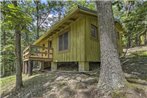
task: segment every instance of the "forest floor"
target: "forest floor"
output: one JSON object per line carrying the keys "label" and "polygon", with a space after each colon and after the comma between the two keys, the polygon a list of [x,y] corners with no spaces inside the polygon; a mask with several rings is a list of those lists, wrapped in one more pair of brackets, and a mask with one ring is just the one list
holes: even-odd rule
{"label": "forest floor", "polygon": [[[99,69],[96,70],[91,72],[65,72],[61,71],[53,72],[48,71],[42,72],[35,71],[32,76],[23,75],[23,79],[24,87],[18,91],[15,91],[15,76],[11,76],[3,78],[1,78],[1,83],[0,81],[1,89],[0,93],[2,97],[3,98],[53,98],[96,98],[93,96],[98,96],[96,91],[97,83],[98,83]],[[132,50],[127,50],[131,52],[126,55],[126,58],[122,58],[121,60],[123,63],[122,67],[126,77],[127,81],[127,86],[123,91],[117,92],[117,91],[112,94],[104,98],[147,98],[147,49],[138,51],[140,49],[136,48],[137,52],[133,47]],[[98,98],[100,97],[95,97]]]}

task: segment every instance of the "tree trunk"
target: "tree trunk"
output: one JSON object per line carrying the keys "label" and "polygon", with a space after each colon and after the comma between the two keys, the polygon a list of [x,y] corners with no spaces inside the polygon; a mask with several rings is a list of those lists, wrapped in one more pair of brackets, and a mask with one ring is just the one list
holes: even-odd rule
{"label": "tree trunk", "polygon": [[[16,62],[16,89],[20,89],[23,85],[22,80],[22,64],[21,49],[21,34],[20,30],[18,30],[19,25],[16,25],[15,30],[15,48]],[[17,6],[17,1],[13,1],[13,3],[15,6],[16,8]]]}
{"label": "tree trunk", "polygon": [[128,36],[128,41],[127,46],[128,48],[132,47],[132,40],[131,39],[132,37],[130,33]]}
{"label": "tree trunk", "polygon": [[17,89],[21,88],[22,84],[22,63],[21,50],[21,32],[17,30],[15,30],[15,47],[16,61],[16,89]]}
{"label": "tree trunk", "polygon": [[139,35],[137,33],[136,37],[136,41],[135,39],[136,45],[137,46],[139,46]]}
{"label": "tree trunk", "polygon": [[39,37],[39,4],[38,6],[39,2],[40,1],[36,0],[36,5],[37,17],[37,30],[36,39],[40,38]]}
{"label": "tree trunk", "polygon": [[146,30],[145,37],[145,45],[147,45],[147,32]]}
{"label": "tree trunk", "polygon": [[[2,76],[5,76],[5,68],[7,59],[6,58],[6,51],[3,52],[3,56],[2,63],[3,61],[2,70],[3,68],[2,72]],[[3,31],[3,48],[6,44],[6,33],[7,32]]]}
{"label": "tree trunk", "polygon": [[118,89],[122,87],[124,87],[125,83],[125,79],[121,66],[117,50],[116,45],[117,47],[116,40],[116,33],[114,24],[114,20],[112,10],[112,6],[111,1],[103,1],[99,0],[101,1],[96,1],[97,10],[98,20],[99,34],[100,38],[100,42],[101,60],[101,67],[99,80],[98,84],[98,88],[103,91],[105,92],[115,90],[113,89]]}

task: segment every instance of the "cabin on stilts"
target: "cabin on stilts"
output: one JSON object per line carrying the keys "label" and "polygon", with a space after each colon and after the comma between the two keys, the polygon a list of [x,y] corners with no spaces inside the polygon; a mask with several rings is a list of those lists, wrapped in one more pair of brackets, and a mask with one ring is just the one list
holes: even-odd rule
{"label": "cabin on stilts", "polygon": [[[58,68],[58,63],[69,63],[73,62],[77,64],[78,65],[78,69],[80,72],[85,71],[89,71],[89,63],[94,62],[100,62],[100,47],[98,31],[97,12],[93,10],[91,10],[87,8],[78,6],[74,10],[69,13],[62,19],[54,25],[45,33],[37,40],[31,45],[25,48],[23,52],[23,72],[32,75],[32,71],[33,61],[41,62],[40,63],[43,67],[46,64],[51,67],[51,71],[56,71]],[[115,24],[117,39],[118,52],[121,53],[122,51],[121,38],[121,34],[123,31],[121,24],[117,21],[115,19]]]}

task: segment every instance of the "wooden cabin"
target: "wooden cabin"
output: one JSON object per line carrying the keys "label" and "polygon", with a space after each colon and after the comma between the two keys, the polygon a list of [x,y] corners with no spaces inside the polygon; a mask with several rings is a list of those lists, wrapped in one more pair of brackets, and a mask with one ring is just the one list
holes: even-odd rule
{"label": "wooden cabin", "polygon": [[[81,71],[89,71],[89,63],[92,62],[100,62],[100,47],[98,31],[97,20],[97,15],[96,11],[91,10],[83,7],[78,7],[76,8],[53,26],[37,40],[31,45],[26,48],[23,53],[23,62],[24,60],[23,71],[27,72],[29,66],[33,66],[28,62],[33,61],[38,61],[42,62],[42,64],[45,62],[49,62],[50,65],[51,63],[51,71],[56,71],[57,69],[57,64],[61,62],[63,63],[70,62],[76,62],[78,65],[78,70]],[[121,26],[119,22],[115,20],[116,30],[117,32],[118,46],[119,53],[123,52],[122,51],[121,40],[121,32],[123,31]]]}

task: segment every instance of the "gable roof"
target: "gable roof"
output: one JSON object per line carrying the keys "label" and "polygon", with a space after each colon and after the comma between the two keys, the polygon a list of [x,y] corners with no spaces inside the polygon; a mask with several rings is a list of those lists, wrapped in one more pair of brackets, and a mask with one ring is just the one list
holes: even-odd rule
{"label": "gable roof", "polygon": [[37,44],[51,35],[59,31],[61,30],[59,29],[61,29],[68,25],[72,22],[76,20],[78,17],[79,13],[84,14],[86,14],[97,17],[97,11],[91,10],[85,7],[79,6],[76,7],[69,13],[59,21],[56,23],[45,33],[38,39],[33,43],[34,45]]}

